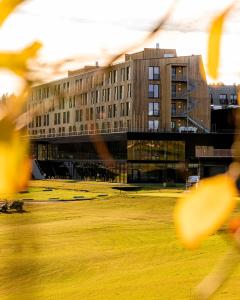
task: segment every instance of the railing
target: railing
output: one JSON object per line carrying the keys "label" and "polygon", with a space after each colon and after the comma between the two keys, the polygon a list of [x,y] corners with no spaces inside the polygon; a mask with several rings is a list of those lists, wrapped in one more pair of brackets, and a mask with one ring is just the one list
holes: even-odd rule
{"label": "railing", "polygon": [[187,90],[180,92],[173,92],[173,90],[171,95],[173,100],[174,99],[187,99],[188,95]]}
{"label": "railing", "polygon": [[127,127],[123,127],[119,128],[107,129],[89,130],[78,131],[66,132],[56,133],[40,134],[42,133],[35,135],[29,135],[30,139],[47,138],[66,137],[80,136],[87,135],[106,134],[117,133],[121,133],[129,131]]}
{"label": "railing", "polygon": [[187,75],[181,74],[172,74],[172,80],[175,81],[187,81]]}
{"label": "railing", "polygon": [[196,157],[228,157],[232,157],[232,153],[231,149],[197,149],[196,152]]}
{"label": "railing", "polygon": [[203,125],[198,123],[197,121],[193,119],[188,115],[187,117],[190,122],[205,132],[208,133],[211,131]]}
{"label": "railing", "polygon": [[172,111],[172,115],[171,113],[172,117],[187,117],[187,112],[185,111]]}
{"label": "railing", "polygon": [[[134,133],[137,132],[144,132],[169,133],[169,134],[174,133],[180,133],[182,132],[191,134],[194,133],[199,133],[199,127],[201,126],[198,126],[198,130],[194,131],[190,129],[193,127],[189,127],[189,130],[187,130],[181,131],[180,128],[174,128],[170,130],[168,129],[158,128],[154,128],[152,129],[140,127],[136,128],[132,128],[130,129],[126,127],[115,128],[111,129],[91,130],[76,131],[60,133],[53,133],[43,134],[29,135],[28,137],[33,140],[36,139],[46,139],[63,137],[63,138],[67,137],[84,136],[89,135],[108,134],[132,132]],[[202,131],[207,130],[202,128],[201,132]]]}

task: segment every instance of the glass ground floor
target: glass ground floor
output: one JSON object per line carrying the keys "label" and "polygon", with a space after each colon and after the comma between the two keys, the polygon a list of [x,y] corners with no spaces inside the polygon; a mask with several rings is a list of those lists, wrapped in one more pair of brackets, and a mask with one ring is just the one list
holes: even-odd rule
{"label": "glass ground floor", "polygon": [[123,135],[99,136],[92,138],[88,137],[64,138],[35,141],[32,144],[32,157],[39,162],[39,166],[46,178],[69,178],[79,180],[98,180],[114,182],[131,183],[165,183],[170,185],[176,183],[185,183],[188,176],[197,175],[202,178],[214,175],[225,171],[232,159],[231,155],[232,135],[220,134],[200,134],[196,133],[192,134],[176,133],[131,133]]}
{"label": "glass ground floor", "polygon": [[227,162],[223,163],[195,162],[163,162],[149,161],[145,162],[120,160],[109,161],[95,160],[81,160],[75,161],[65,160],[67,161],[59,160],[38,160],[38,164],[42,174],[47,178],[84,180],[117,182],[124,183],[161,183],[170,186],[177,183],[184,184],[188,176],[194,175],[198,175],[201,177],[206,177],[215,175],[227,171]]}

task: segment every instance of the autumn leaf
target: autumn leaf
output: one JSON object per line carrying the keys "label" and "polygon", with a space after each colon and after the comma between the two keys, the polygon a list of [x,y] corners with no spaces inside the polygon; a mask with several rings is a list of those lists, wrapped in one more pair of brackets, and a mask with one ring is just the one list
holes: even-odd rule
{"label": "autumn leaf", "polygon": [[224,22],[226,18],[232,9],[235,3],[226,8],[223,12],[214,19],[210,27],[209,33],[208,48],[208,55],[207,60],[208,74],[215,80],[218,76],[218,71],[220,59],[220,46],[223,29]]}
{"label": "autumn leaf", "polygon": [[0,3],[0,26],[1,26],[9,15],[14,11],[17,6],[26,1],[24,0],[1,0]]}
{"label": "autumn leaf", "polygon": [[186,247],[191,249],[195,248],[209,235],[215,232],[224,222],[235,206],[236,202],[235,196],[238,194],[234,179],[227,174],[218,175],[201,181],[200,182],[197,189],[186,192],[186,196],[178,201],[175,211],[175,221],[178,234],[183,243]]}
{"label": "autumn leaf", "polygon": [[28,68],[28,60],[35,57],[37,53],[41,47],[41,43],[37,42],[32,43],[32,44],[21,51],[17,52],[0,52],[0,68],[5,68],[12,71],[13,72],[17,75],[24,78],[26,75]]}
{"label": "autumn leaf", "polygon": [[29,143],[28,139],[24,139],[26,132],[22,130],[14,130],[14,124],[7,118],[3,118],[5,119],[0,120],[0,164],[1,165],[0,172],[0,194],[1,198],[7,199],[11,198],[13,194],[22,189],[26,185],[29,178],[30,171],[29,156],[28,158]]}

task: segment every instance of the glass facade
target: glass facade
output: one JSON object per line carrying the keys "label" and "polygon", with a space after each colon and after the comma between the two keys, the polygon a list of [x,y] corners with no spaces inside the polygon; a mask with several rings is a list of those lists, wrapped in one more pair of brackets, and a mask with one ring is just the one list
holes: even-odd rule
{"label": "glass facade", "polygon": [[185,141],[153,140],[128,140],[128,182],[145,182],[162,183],[164,182],[170,184],[177,183],[184,183],[186,175],[185,156]]}
{"label": "glass facade", "polygon": [[128,163],[128,178],[127,178],[129,183],[139,182],[148,183],[146,182],[158,183],[162,183],[164,182],[168,184],[180,183],[184,183],[186,175],[185,164],[183,163],[134,163],[130,162],[132,163]]}
{"label": "glass facade", "polygon": [[93,160],[105,158],[109,159],[113,158],[114,159],[119,159],[126,160],[127,156],[126,141],[118,141],[116,142],[110,142],[104,143],[96,142],[96,144],[87,142],[83,143],[59,144],[40,144],[32,146],[32,154],[36,159],[43,160],[67,160],[71,159],[76,160],[88,160],[93,159]]}
{"label": "glass facade", "polygon": [[185,141],[179,141],[145,140],[128,140],[128,160],[148,160],[153,161],[151,160],[168,161],[178,161],[185,162]]}

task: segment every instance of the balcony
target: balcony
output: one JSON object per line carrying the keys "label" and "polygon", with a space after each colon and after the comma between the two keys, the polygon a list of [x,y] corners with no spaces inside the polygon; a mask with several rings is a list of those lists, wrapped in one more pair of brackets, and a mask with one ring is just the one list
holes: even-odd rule
{"label": "balcony", "polygon": [[187,90],[183,90],[185,91],[178,92],[172,91],[172,95],[171,93],[172,99],[176,99],[187,100],[188,96],[188,94]]}
{"label": "balcony", "polygon": [[173,110],[172,111],[171,116],[174,117],[186,118],[187,117],[187,113],[186,110],[175,110],[177,111]]}
{"label": "balcony", "polygon": [[176,81],[187,82],[187,75],[185,74],[172,74],[172,81]]}

